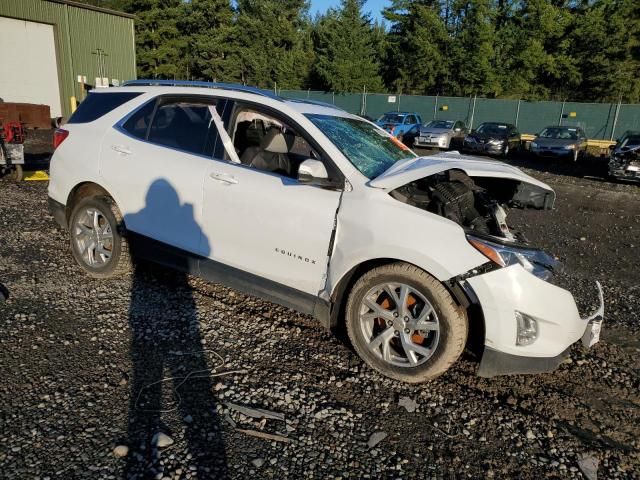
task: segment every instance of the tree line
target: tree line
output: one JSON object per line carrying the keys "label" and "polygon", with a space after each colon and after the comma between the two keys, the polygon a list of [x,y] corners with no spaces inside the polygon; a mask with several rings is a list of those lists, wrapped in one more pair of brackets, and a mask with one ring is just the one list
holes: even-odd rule
{"label": "tree line", "polygon": [[84,0],[88,3],[135,14],[138,77],[144,78],[211,80],[243,83],[266,88],[323,90],[339,92],[389,92],[416,94],[559,100],[640,102],[640,0],[393,0],[383,12],[384,20],[375,23],[364,9],[364,0],[342,0],[339,6],[311,18],[307,0]]}

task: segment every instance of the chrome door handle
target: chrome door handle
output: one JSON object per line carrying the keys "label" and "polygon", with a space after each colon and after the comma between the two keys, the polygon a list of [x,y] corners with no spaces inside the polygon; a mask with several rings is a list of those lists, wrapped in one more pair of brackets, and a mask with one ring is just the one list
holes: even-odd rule
{"label": "chrome door handle", "polygon": [[130,149],[128,147],[121,145],[112,145],[111,148],[116,152],[125,155],[129,155],[132,153]]}
{"label": "chrome door handle", "polygon": [[222,183],[230,185],[239,183],[237,179],[231,175],[226,174],[210,173],[209,175],[211,179],[218,181]]}

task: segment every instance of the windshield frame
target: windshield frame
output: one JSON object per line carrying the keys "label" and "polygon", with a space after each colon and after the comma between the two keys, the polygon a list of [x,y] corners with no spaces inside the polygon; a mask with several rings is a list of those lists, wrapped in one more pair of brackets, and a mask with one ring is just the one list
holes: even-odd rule
{"label": "windshield frame", "polygon": [[[558,140],[567,141],[574,141],[580,139],[580,133],[577,128],[572,127],[552,126],[550,127],[545,127],[537,136],[542,139]],[[574,136],[567,138],[562,138],[558,137],[558,134],[563,131],[567,131],[573,133]],[[543,135],[546,131],[555,132],[554,136],[547,136]]]}
{"label": "windshield frame", "polygon": [[[503,123],[490,122],[486,122],[481,124],[475,131],[476,133],[493,137],[508,137],[511,128],[510,125]],[[491,131],[483,131],[483,129],[491,129]]]}

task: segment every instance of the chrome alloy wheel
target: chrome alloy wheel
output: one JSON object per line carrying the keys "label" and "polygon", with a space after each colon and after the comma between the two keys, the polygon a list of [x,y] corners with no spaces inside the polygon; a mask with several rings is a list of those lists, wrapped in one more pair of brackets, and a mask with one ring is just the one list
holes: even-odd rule
{"label": "chrome alloy wheel", "polygon": [[371,288],[362,299],[359,313],[360,327],[368,348],[375,355],[390,364],[400,367],[415,367],[423,364],[432,356],[437,347],[440,335],[440,325],[436,312],[426,297],[414,288],[402,283],[384,283]]}
{"label": "chrome alloy wheel", "polygon": [[73,228],[74,239],[78,252],[85,263],[92,267],[101,267],[109,263],[113,252],[113,236],[112,227],[104,214],[99,210],[93,207],[89,207],[77,214]]}

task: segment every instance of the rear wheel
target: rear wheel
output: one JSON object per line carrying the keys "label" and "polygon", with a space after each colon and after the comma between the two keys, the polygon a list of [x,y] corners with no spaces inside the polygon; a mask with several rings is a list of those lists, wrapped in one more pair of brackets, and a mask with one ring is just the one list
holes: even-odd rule
{"label": "rear wheel", "polygon": [[445,372],[459,357],[465,346],[468,328],[466,315],[439,281],[417,267],[403,263],[395,263],[376,268],[368,272],[357,281],[350,293],[346,309],[346,323],[348,335],[355,350],[368,365],[388,377],[411,383],[423,382],[434,378]]}
{"label": "rear wheel", "polygon": [[131,262],[122,216],[112,199],[106,196],[84,198],[74,206],[69,221],[69,226],[71,249],[76,262],[91,276],[97,278],[106,278],[123,274],[130,270]]}

